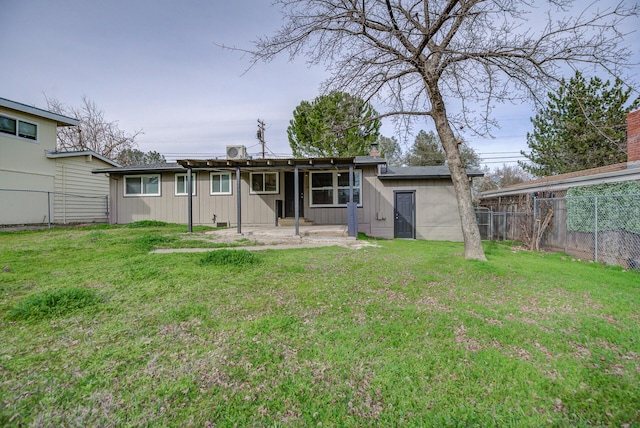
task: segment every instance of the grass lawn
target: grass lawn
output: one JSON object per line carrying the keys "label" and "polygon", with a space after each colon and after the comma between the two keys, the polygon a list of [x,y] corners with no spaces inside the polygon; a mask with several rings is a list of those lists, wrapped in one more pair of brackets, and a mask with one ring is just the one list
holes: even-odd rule
{"label": "grass lawn", "polygon": [[337,247],[249,252],[230,249],[215,253],[148,254],[153,247],[200,246],[196,235],[184,240],[186,227],[157,225],[144,227],[109,227],[0,233],[0,426],[412,426],[640,426],[640,273],[575,260],[565,255],[524,252],[504,243],[485,243],[488,263],[464,261],[460,243],[413,241],[375,241],[379,246],[355,250]]}

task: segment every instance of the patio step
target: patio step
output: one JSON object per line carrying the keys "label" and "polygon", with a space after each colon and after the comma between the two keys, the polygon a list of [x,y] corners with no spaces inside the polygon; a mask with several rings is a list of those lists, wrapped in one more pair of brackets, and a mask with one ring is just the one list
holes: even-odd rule
{"label": "patio step", "polygon": [[[279,218],[278,221],[278,226],[295,226],[295,218]],[[310,226],[314,225],[314,222],[313,222],[303,218],[299,219],[299,226]]]}

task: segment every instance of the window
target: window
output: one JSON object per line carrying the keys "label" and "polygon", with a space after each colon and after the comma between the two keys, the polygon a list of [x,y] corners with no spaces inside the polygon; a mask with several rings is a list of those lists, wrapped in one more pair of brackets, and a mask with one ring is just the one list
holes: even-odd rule
{"label": "window", "polygon": [[[189,193],[187,191],[188,183],[188,174],[183,173],[175,175],[175,196],[185,196]],[[192,172],[192,195],[196,195],[196,185],[197,181],[196,177],[196,173]]]}
{"label": "window", "polygon": [[27,139],[37,141],[37,125],[33,123],[27,122],[20,120],[11,118],[6,116],[0,115],[0,132]]}
{"label": "window", "polygon": [[263,173],[250,173],[250,193],[255,194],[275,194],[279,193],[279,172],[265,172]]}
{"label": "window", "polygon": [[211,173],[211,177],[210,182],[211,182],[211,186],[210,195],[229,195],[232,193],[231,188],[231,173]]}
{"label": "window", "polygon": [[[349,171],[332,171],[330,172],[310,172],[311,182],[311,206],[346,206],[349,201]],[[354,169],[353,201],[359,205],[363,204],[360,198],[361,190],[361,171]]]}
{"label": "window", "polygon": [[160,175],[145,175],[141,176],[125,176],[124,179],[125,196],[160,196]]}

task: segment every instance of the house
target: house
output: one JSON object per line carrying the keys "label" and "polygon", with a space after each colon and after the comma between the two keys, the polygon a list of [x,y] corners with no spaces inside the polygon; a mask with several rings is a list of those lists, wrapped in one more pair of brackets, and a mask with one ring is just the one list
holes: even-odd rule
{"label": "house", "polygon": [[564,252],[586,259],[624,266],[640,266],[640,110],[627,114],[627,162],[545,177],[482,193],[480,204],[485,211],[478,213],[483,234],[493,239],[507,239],[525,241],[535,235],[544,249]]}
{"label": "house", "polygon": [[0,225],[53,223],[104,222],[108,220],[108,199],[109,181],[107,177],[91,174],[92,169],[120,166],[120,165],[92,151],[56,152],[57,127],[80,125],[78,120],[0,97]]}
{"label": "house", "polygon": [[482,193],[480,204],[495,211],[504,211],[513,210],[526,205],[534,198],[564,197],[570,188],[591,186],[601,184],[627,182],[631,181],[640,182],[640,109],[627,114],[627,146],[628,160],[625,162],[541,178]]}
{"label": "house", "polygon": [[[225,159],[185,159],[173,164],[101,169],[93,172],[109,175],[111,200],[110,223],[126,223],[149,219],[176,223],[236,227],[240,233],[242,226],[292,227],[293,234],[299,234],[299,226],[304,224],[327,225],[348,225],[351,236],[359,231],[371,236],[385,238],[406,238],[461,241],[462,233],[455,194],[448,167],[390,168],[380,156],[359,156],[347,158],[277,159],[251,159],[242,146],[228,146]],[[483,172],[469,171],[470,176],[481,176]],[[189,175],[192,183],[192,198],[189,197]]]}

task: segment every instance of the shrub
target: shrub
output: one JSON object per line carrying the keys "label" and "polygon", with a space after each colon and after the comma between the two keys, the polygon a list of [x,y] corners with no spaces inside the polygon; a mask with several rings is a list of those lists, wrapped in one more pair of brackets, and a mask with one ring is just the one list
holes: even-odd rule
{"label": "shrub", "polygon": [[241,266],[251,264],[258,263],[260,259],[256,254],[246,250],[218,250],[216,251],[208,252],[201,258],[200,263],[202,265],[224,265]]}
{"label": "shrub", "polygon": [[138,221],[127,224],[127,227],[132,228],[157,227],[164,227],[168,226],[168,223],[160,221],[150,220],[141,220],[143,221]]}
{"label": "shrub", "polygon": [[81,309],[98,303],[99,299],[93,291],[81,288],[70,287],[51,291],[48,291],[30,296],[20,302],[12,309],[8,315],[9,320],[35,320],[63,316]]}

